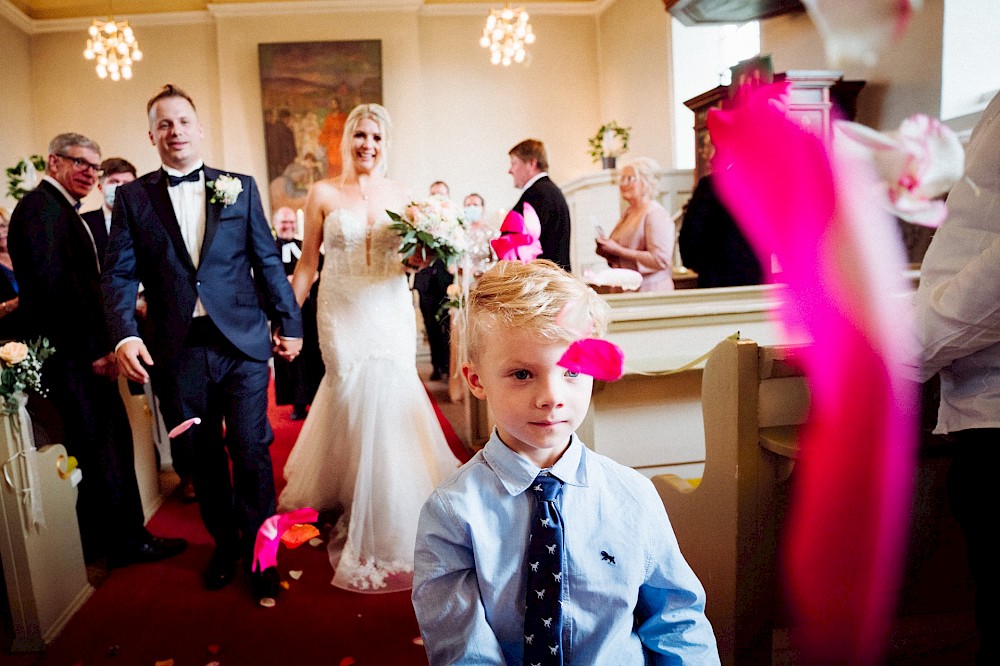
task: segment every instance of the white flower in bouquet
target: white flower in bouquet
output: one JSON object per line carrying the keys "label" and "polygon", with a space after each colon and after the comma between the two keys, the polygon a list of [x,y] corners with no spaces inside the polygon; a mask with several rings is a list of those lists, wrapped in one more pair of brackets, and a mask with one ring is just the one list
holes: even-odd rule
{"label": "white flower in bouquet", "polygon": [[215,181],[210,181],[206,183],[213,193],[210,202],[213,203],[221,203],[225,206],[233,205],[238,200],[238,196],[243,192],[243,187],[240,179],[227,174],[219,176]]}
{"label": "white flower in bouquet", "polygon": [[425,199],[410,202],[401,214],[393,211],[385,211],[394,222],[390,227],[400,234],[401,240],[400,253],[406,262],[421,246],[432,254],[435,260],[440,260],[450,267],[454,265],[466,250],[468,242],[467,233],[462,210],[452,201],[442,196],[436,195]]}
{"label": "white flower in bouquet", "polygon": [[43,395],[47,394],[41,383],[41,373],[43,361],[55,351],[44,337],[29,344],[16,341],[9,342],[0,347],[0,413],[16,414],[18,407],[17,394],[30,390]]}

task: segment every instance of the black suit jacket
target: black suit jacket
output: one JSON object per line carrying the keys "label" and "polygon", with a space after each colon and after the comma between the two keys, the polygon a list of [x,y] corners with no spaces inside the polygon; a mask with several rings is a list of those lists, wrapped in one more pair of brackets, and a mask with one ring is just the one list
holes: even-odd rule
{"label": "black suit jacket", "polygon": [[535,209],[541,224],[540,244],[542,248],[541,258],[548,259],[556,263],[566,270],[570,272],[570,218],[568,205],[562,192],[547,176],[543,176],[524,191],[513,209],[522,214],[525,201]]}
{"label": "black suit jacket", "polygon": [[90,363],[113,350],[105,327],[101,304],[100,273],[95,246],[85,223],[75,209],[55,186],[43,180],[35,189],[24,196],[13,212],[9,228],[8,245],[19,286],[19,295],[25,336],[30,339],[45,335],[60,356]]}
{"label": "black suit jacket", "polygon": [[206,191],[206,226],[197,270],[187,250],[168,194],[166,174],[160,169],[118,188],[102,281],[108,330],[115,343],[126,337],[139,335],[134,313],[138,282],[143,282],[147,305],[148,347],[156,362],[172,363],[179,355],[191,325],[193,309],[199,296],[213,323],[235,347],[251,358],[265,362],[272,354],[268,319],[278,325],[283,335],[302,338],[301,314],[289,284],[269,226],[265,218],[258,189],[252,177],[205,167],[206,184],[224,174],[239,178],[244,189],[234,204],[211,203],[212,191]]}
{"label": "black suit jacket", "polygon": [[108,231],[105,225],[104,211],[103,207],[96,210],[85,212],[81,216],[91,230],[98,257],[102,265],[107,246],[108,236]]}

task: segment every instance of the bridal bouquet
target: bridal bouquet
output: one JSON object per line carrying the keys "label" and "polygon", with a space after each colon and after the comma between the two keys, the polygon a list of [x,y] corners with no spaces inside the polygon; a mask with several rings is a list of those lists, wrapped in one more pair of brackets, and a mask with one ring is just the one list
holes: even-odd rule
{"label": "bridal bouquet", "polygon": [[16,341],[8,342],[0,347],[0,413],[16,413],[18,409],[17,395],[30,390],[43,395],[47,394],[41,383],[42,364],[54,351],[45,337],[28,344]]}
{"label": "bridal bouquet", "polygon": [[405,261],[415,254],[419,247],[433,255],[434,260],[440,260],[450,267],[454,266],[467,248],[468,236],[461,209],[452,201],[442,196],[435,195],[423,200],[410,202],[401,213],[386,210],[393,223],[390,227],[399,233],[401,240],[400,253]]}

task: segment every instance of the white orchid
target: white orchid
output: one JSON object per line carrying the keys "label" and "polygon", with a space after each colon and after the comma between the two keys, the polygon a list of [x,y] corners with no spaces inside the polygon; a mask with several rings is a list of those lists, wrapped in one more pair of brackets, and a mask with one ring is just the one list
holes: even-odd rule
{"label": "white orchid", "polygon": [[[885,188],[885,203],[890,212],[903,220],[924,226],[937,227],[947,215],[945,204],[941,199],[962,176],[964,168],[964,150],[956,134],[937,120],[922,114],[916,114],[903,121],[898,131],[888,134],[879,132],[861,124],[844,121],[835,121],[836,140],[840,146],[866,152],[874,164],[882,180],[881,186]],[[851,145],[843,144],[846,139]]]}

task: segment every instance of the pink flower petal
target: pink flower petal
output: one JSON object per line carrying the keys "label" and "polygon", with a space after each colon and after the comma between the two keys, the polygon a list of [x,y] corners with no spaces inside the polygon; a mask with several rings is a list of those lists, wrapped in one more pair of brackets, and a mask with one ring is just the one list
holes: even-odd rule
{"label": "pink flower petal", "polygon": [[254,559],[252,570],[256,572],[262,571],[277,564],[277,552],[281,535],[293,525],[300,523],[310,523],[318,520],[318,512],[314,509],[307,507],[282,514],[276,514],[266,519],[259,529],[256,538],[254,548]]}
{"label": "pink flower petal", "polygon": [[615,381],[622,376],[624,356],[620,348],[609,341],[595,338],[586,338],[572,343],[556,364],[570,371],[589,375],[601,381]]}
{"label": "pink flower petal", "polygon": [[193,417],[182,422],[169,431],[168,438],[174,438],[185,432],[194,425],[199,425],[201,421],[200,417]]}
{"label": "pink flower petal", "polygon": [[813,341],[802,356],[812,398],[812,412],[802,434],[784,546],[789,600],[806,661],[828,663],[877,663],[882,655],[895,605],[894,595],[901,575],[914,458],[913,387],[900,378],[909,321],[891,296],[899,292],[902,252],[890,218],[873,202],[879,178],[866,163],[832,158],[823,142],[785,117],[775,88],[751,94],[739,110],[711,113],[708,122],[717,150],[715,164],[720,194],[762,259],[776,254],[788,294],[778,313],[793,339]]}

